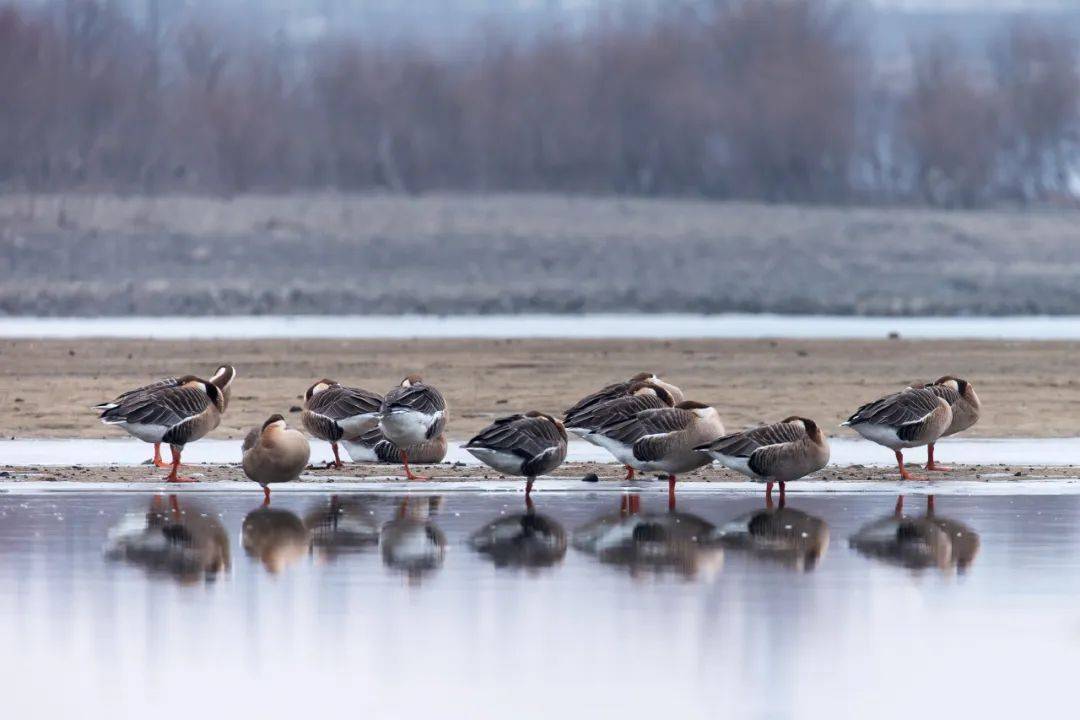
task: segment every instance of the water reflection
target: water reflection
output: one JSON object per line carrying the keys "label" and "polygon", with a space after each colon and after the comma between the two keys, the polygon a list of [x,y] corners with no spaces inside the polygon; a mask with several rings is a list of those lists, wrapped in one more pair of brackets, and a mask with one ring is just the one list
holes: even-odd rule
{"label": "water reflection", "polygon": [[546,568],[560,563],[566,555],[567,539],[565,528],[550,516],[536,512],[533,502],[526,498],[526,511],[496,518],[475,532],[469,539],[470,546],[479,553],[486,556],[493,561],[496,567]]}
{"label": "water reflection", "polygon": [[622,496],[619,512],[600,516],[574,531],[572,542],[576,549],[595,556],[601,563],[621,566],[633,577],[662,574],[669,570],[687,579],[697,578],[700,574],[710,578],[717,573],[722,565],[722,547],[711,539],[716,527],[701,517],[672,509],[662,512],[641,513],[640,494]]}
{"label": "water reflection", "polygon": [[382,558],[385,565],[403,571],[411,582],[418,582],[425,576],[439,569],[443,562],[447,543],[446,536],[433,520],[442,504],[442,497],[435,496],[428,498],[406,498],[401,501],[395,518],[385,523],[381,530],[379,540]]}
{"label": "water reflection", "polygon": [[925,513],[921,518],[904,515],[904,496],[900,495],[897,500],[892,514],[863,526],[850,539],[850,545],[861,554],[890,564],[912,569],[923,569],[933,567],[943,570],[955,568],[963,573],[974,560],[979,550],[980,540],[978,533],[962,522],[937,515],[934,495],[927,496]]}
{"label": "water reflection", "polygon": [[299,516],[287,510],[275,508],[264,505],[248,513],[244,519],[241,531],[242,544],[247,555],[260,561],[266,570],[273,574],[279,574],[306,554],[310,545],[310,533]]}
{"label": "water reflection", "polygon": [[776,562],[798,571],[809,571],[815,568],[825,554],[829,544],[830,533],[828,524],[823,519],[786,505],[786,501],[782,500],[775,508],[770,502],[764,508],[740,515],[726,523],[715,533],[715,539],[728,548],[747,552],[750,557]]}
{"label": "water reflection", "polygon": [[327,501],[321,501],[310,508],[304,518],[304,524],[310,534],[312,546],[321,561],[331,561],[340,555],[361,552],[374,548],[379,543],[380,529],[375,515],[372,499],[361,496],[333,496]]}
{"label": "water reflection", "polygon": [[211,508],[197,501],[185,500],[182,507],[176,495],[169,495],[167,501],[161,496],[153,496],[147,512],[127,515],[109,531],[105,554],[108,559],[125,562],[144,569],[152,577],[169,577],[183,584],[192,584],[201,580],[209,582],[230,569],[230,550],[227,532]]}

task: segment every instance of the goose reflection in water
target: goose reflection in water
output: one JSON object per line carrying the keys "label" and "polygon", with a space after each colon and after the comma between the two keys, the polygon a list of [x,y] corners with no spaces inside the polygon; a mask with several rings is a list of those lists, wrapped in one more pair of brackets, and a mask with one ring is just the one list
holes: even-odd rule
{"label": "goose reflection in water", "polygon": [[850,545],[861,554],[891,564],[913,569],[937,568],[943,570],[955,568],[962,573],[971,565],[979,551],[980,541],[978,533],[964,523],[937,515],[934,495],[927,496],[925,516],[919,518],[904,515],[904,495],[899,495],[892,515],[869,523],[858,530],[850,539]]}
{"label": "goose reflection in water", "polygon": [[714,538],[726,548],[746,551],[751,557],[778,562],[787,567],[800,571],[809,571],[815,568],[825,554],[829,544],[830,534],[828,524],[822,519],[797,509],[786,506],[786,498],[782,492],[779,503],[775,508],[771,500],[766,500],[766,507],[739,516],[726,523],[715,532]]}
{"label": "goose reflection in water", "polygon": [[333,495],[328,502],[322,502],[310,508],[303,521],[310,535],[312,545],[320,560],[330,561],[343,554],[360,552],[374,548],[379,542],[380,531],[370,499]]}
{"label": "goose reflection in water", "polygon": [[169,495],[167,501],[161,496],[153,496],[147,513],[129,514],[110,530],[105,552],[107,559],[126,562],[144,569],[153,577],[170,577],[182,584],[192,584],[201,580],[212,581],[230,568],[230,552],[228,534],[214,511],[198,502],[185,500],[182,507],[176,495]]}
{"label": "goose reflection in water", "polygon": [[262,506],[247,514],[243,522],[241,531],[242,545],[248,556],[259,560],[267,571],[273,574],[279,574],[306,554],[310,547],[310,533],[299,516],[287,510],[270,507],[265,501]]}
{"label": "goose reflection in water", "polygon": [[426,575],[440,568],[443,563],[447,541],[445,536],[432,519],[437,513],[442,503],[442,497],[435,496],[426,499],[404,498],[399,505],[395,518],[385,523],[380,531],[379,542],[383,563],[387,566],[404,572],[411,582],[418,582]]}
{"label": "goose reflection in water", "polygon": [[723,558],[723,548],[712,539],[715,529],[712,524],[694,514],[679,512],[672,508],[665,512],[642,513],[639,494],[623,495],[619,512],[597,518],[573,532],[572,544],[578,550],[596,556],[601,563],[621,566],[635,577],[672,571],[688,579],[695,579],[702,575],[709,579],[719,572]]}
{"label": "goose reflection in water", "polygon": [[469,539],[470,546],[479,553],[486,556],[493,561],[496,567],[525,568],[535,569],[551,567],[561,562],[566,555],[567,539],[565,528],[549,516],[536,512],[532,499],[526,494],[526,511],[496,518],[475,532]]}

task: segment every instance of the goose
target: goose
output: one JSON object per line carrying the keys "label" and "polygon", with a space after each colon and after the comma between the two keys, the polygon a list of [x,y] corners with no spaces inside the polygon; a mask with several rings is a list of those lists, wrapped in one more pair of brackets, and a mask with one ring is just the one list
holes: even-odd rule
{"label": "goose", "polygon": [[902,480],[917,479],[904,468],[902,449],[934,443],[949,427],[952,421],[953,412],[947,400],[938,396],[931,388],[908,388],[903,391],[889,395],[860,407],[841,425],[850,427],[867,439],[894,450]]}
{"label": "goose", "polygon": [[469,537],[469,546],[478,553],[487,557],[498,567],[529,568],[544,568],[554,566],[563,560],[567,547],[567,535],[563,526],[549,516],[536,512],[531,500],[526,498],[526,512],[497,517]]}
{"label": "goose", "polygon": [[676,476],[707,465],[712,458],[695,448],[724,435],[724,427],[715,408],[696,401],[683,401],[674,407],[643,410],[632,417],[602,428],[595,434],[599,444],[613,454],[620,462],[642,472],[662,472],[668,476],[670,505],[674,505]]}
{"label": "goose", "polygon": [[269,484],[294,481],[307,466],[310,456],[310,445],[306,436],[298,430],[288,428],[283,415],[274,414],[264,422],[261,428],[251,428],[243,443],[242,467],[246,476],[262,486],[265,500],[269,503],[270,495]]}
{"label": "goose", "polygon": [[[977,422],[980,416],[981,404],[971,383],[963,379],[952,376],[943,376],[934,382],[922,386],[948,402],[952,411],[952,421],[941,437],[953,435],[969,428]],[[934,458],[934,442],[928,443],[926,470],[943,472],[950,471],[950,467],[936,464]]]}
{"label": "goose", "polygon": [[617,398],[625,397],[632,394],[635,387],[643,383],[649,383],[664,390],[672,399],[672,404],[677,404],[685,399],[682,390],[676,386],[660,379],[654,372],[641,372],[625,381],[608,385],[598,391],[583,398],[564,412],[564,422],[577,415],[593,407]]}
{"label": "goose", "polygon": [[521,414],[511,415],[497,419],[465,444],[464,448],[483,463],[502,473],[526,477],[526,500],[530,496],[535,477],[556,469],[565,459],[567,451],[567,434],[562,422],[537,410]]}
{"label": "goose", "polygon": [[780,422],[730,434],[696,448],[728,468],[749,477],[753,481],[766,483],[766,496],[770,503],[773,483],[779,482],[781,503],[784,501],[785,483],[802,478],[825,467],[830,457],[830,448],[825,435],[814,421],[803,417],[791,416]]}
{"label": "goose", "polygon": [[172,455],[171,470],[167,482],[189,482],[193,480],[177,475],[184,446],[203,437],[218,426],[227,401],[225,391],[216,384],[192,375],[188,375],[172,380],[159,382],[123,396],[101,412],[100,420],[107,425],[118,425],[133,435],[148,442],[170,444]]}
{"label": "goose", "polygon": [[[353,462],[397,464],[402,464],[402,451],[385,437],[377,426],[358,437],[342,439],[340,443],[344,448]],[[445,433],[441,433],[436,437],[406,449],[412,464],[426,465],[440,463],[446,456],[448,445]]]}
{"label": "goose", "polygon": [[[595,435],[601,428],[632,417],[641,411],[674,406],[676,402],[673,395],[664,387],[651,380],[631,381],[626,389],[628,394],[590,404],[577,411],[567,411],[563,421],[567,431],[595,445],[602,446],[601,442]],[[633,480],[635,473],[634,468],[628,465],[625,480]]]}
{"label": "goose", "polygon": [[445,429],[448,418],[447,404],[440,392],[423,381],[422,377],[416,374],[410,374],[403,379],[400,384],[388,393],[383,400],[380,408],[378,425],[385,438],[401,449],[401,458],[407,478],[411,480],[428,479],[414,474],[409,467],[409,449],[439,436]]}
{"label": "goose", "polygon": [[[181,384],[181,377],[171,377],[158,380],[149,384],[123,393],[110,402],[102,403],[92,407],[99,413],[99,419],[106,424],[118,425],[134,436],[154,445],[153,464],[160,468],[170,467],[170,464],[163,461],[160,450],[161,440],[153,429],[144,427],[138,423],[131,424],[115,420],[118,416],[117,409],[122,405],[129,406],[140,398],[144,398],[166,388],[175,388]],[[208,381],[222,391],[223,399],[221,409],[223,413],[227,409],[231,394],[231,385],[235,375],[235,368],[230,365],[220,365]]]}
{"label": "goose", "polygon": [[310,386],[306,391],[301,420],[305,429],[315,437],[329,442],[334,456],[333,467],[342,468],[337,442],[344,437],[355,437],[377,426],[379,409],[382,402],[382,396],[364,389],[344,386],[334,380],[323,378]]}
{"label": "goose", "polygon": [[248,556],[259,560],[267,571],[273,574],[278,574],[308,553],[310,545],[310,534],[303,522],[297,515],[287,510],[268,507],[268,499],[262,505],[245,516],[241,530],[241,543]]}

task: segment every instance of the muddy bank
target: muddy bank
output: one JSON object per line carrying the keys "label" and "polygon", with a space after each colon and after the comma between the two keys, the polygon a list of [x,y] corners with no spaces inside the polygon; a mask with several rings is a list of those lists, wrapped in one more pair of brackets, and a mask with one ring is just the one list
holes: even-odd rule
{"label": "muddy bank", "polygon": [[14,195],[0,198],[0,315],[319,314],[551,312],[760,312],[854,314],[1080,314],[1080,246],[1074,240],[1080,211],[950,212],[907,209],[823,208],[666,200],[571,198],[548,195],[458,196],[249,196],[232,199]]}
{"label": "muddy bank", "polygon": [[[142,482],[163,485],[167,471],[146,465],[93,467],[69,466],[17,467],[0,465],[0,484],[28,481],[41,482]],[[957,465],[948,473],[934,473],[931,479],[943,485],[957,481],[979,481],[989,483],[1010,483],[1076,477],[1077,467],[1032,467],[1016,465]],[[313,465],[295,482],[340,483],[344,485],[356,480],[402,482],[404,478],[399,466],[349,463],[342,470]],[[815,479],[856,483],[880,481],[895,482],[900,478],[894,468],[850,466],[825,469],[807,480],[791,483],[791,489],[812,491]],[[546,478],[582,479],[581,487],[623,483],[624,471],[619,465],[605,463],[566,463]],[[416,469],[435,480],[498,480],[509,478],[489,469],[444,463]],[[188,467],[181,473],[201,483],[245,481],[245,476],[238,464],[196,464]],[[719,466],[714,465],[680,476],[679,483],[738,482],[763,489],[762,485],[750,482],[743,476]],[[645,474],[630,485],[644,489],[664,489],[667,482]],[[413,483],[419,492],[424,490],[424,481]],[[596,482],[583,480],[590,475],[596,476]],[[541,478],[536,486],[542,490],[545,481]],[[251,482],[252,491],[258,492],[259,487]]]}

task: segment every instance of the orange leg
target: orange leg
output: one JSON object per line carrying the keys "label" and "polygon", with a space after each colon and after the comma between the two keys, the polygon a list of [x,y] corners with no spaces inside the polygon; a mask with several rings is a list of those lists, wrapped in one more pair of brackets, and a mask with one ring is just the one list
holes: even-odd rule
{"label": "orange leg", "polygon": [[195,482],[195,480],[186,477],[178,476],[177,472],[180,465],[181,452],[174,447],[171,447],[172,461],[171,470],[166,479],[167,482]]}
{"label": "orange leg", "polygon": [[773,481],[768,481],[766,484],[766,508],[771,510],[773,507],[773,502],[772,491],[774,483]]}
{"label": "orange leg", "polygon": [[669,474],[668,479],[668,507],[670,511],[674,511],[676,508],[676,493],[675,495],[676,477],[674,474]]}
{"label": "orange leg", "polygon": [[268,485],[263,485],[264,495],[264,499],[263,506],[270,506],[271,492]]}
{"label": "orange leg", "polygon": [[626,465],[627,474],[623,480],[633,480],[635,477],[635,471],[633,467]]}
{"label": "orange leg", "polygon": [[409,467],[407,453],[403,450],[401,454],[407,479],[412,480],[427,480],[431,478],[414,474]]}
{"label": "orange leg", "polygon": [[332,441],[330,444],[334,455],[333,468],[339,469],[343,467],[343,463],[340,459],[338,447],[337,443]]}
{"label": "orange leg", "polygon": [[905,468],[902,453],[900,450],[896,450],[895,455],[898,463],[900,474],[902,480],[922,480],[923,478],[911,475]]}
{"label": "orange leg", "polygon": [[160,450],[161,443],[157,441],[154,445],[154,452],[153,463],[156,467],[161,468],[170,467],[169,463],[165,462],[162,458]]}
{"label": "orange leg", "polygon": [[535,478],[533,477],[528,477],[526,483],[526,491],[525,496],[527,509],[532,509],[533,505],[531,498],[531,492]]}
{"label": "orange leg", "polygon": [[928,445],[928,459],[925,468],[928,471],[947,472],[953,469],[950,467],[936,464],[934,458],[934,444],[932,443]]}

